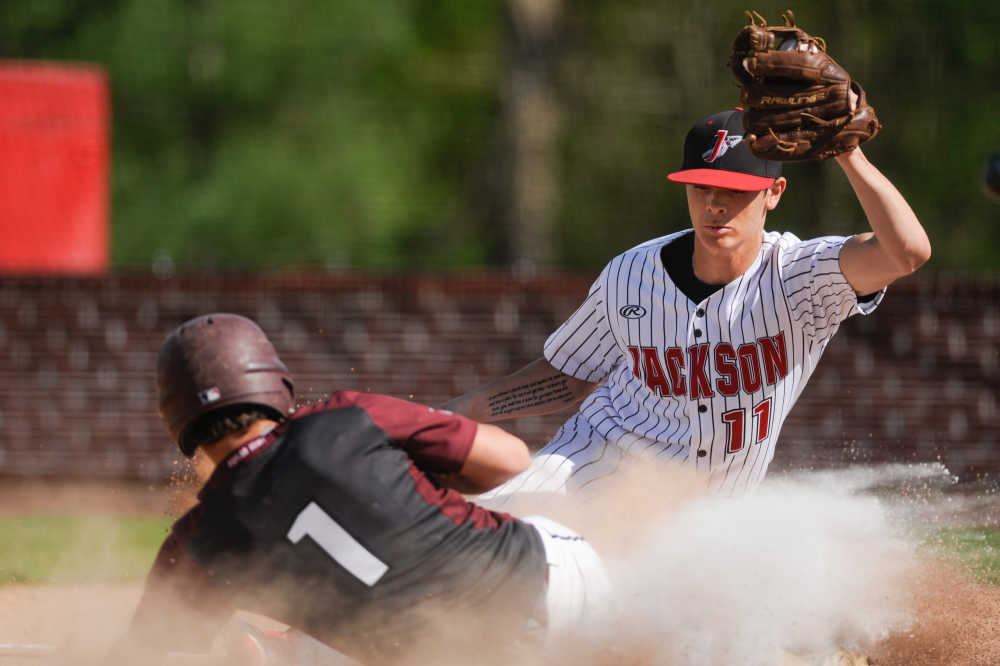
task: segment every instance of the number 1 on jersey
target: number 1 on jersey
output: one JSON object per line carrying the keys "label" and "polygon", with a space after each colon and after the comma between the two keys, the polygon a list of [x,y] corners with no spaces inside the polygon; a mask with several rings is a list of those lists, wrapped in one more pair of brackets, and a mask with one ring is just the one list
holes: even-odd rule
{"label": "number 1 on jersey", "polygon": [[297,516],[286,536],[294,544],[298,544],[304,536],[309,536],[329,556],[352,575],[370,587],[374,585],[388,570],[388,566],[380,560],[353,537],[315,502],[310,502]]}
{"label": "number 1 on jersey", "polygon": [[[744,448],[745,414],[745,408],[739,408],[722,413],[722,420],[727,426],[728,442],[727,453],[736,453]],[[763,441],[768,438],[770,423],[771,398],[769,397],[753,407],[752,414],[756,421],[757,426],[754,444]]]}

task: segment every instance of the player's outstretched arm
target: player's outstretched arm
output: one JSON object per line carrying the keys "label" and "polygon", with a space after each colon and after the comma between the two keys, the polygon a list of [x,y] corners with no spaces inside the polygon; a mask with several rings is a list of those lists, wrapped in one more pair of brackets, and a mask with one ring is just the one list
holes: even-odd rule
{"label": "player's outstretched arm", "polygon": [[470,451],[460,471],[456,474],[436,477],[442,484],[465,494],[480,494],[492,489],[527,469],[530,463],[530,453],[525,443],[519,438],[496,426],[480,423]]}
{"label": "player's outstretched arm", "polygon": [[897,188],[866,158],[859,147],[849,152],[837,156],[836,160],[846,175],[866,215],[872,231],[852,237],[845,245],[840,255],[841,270],[847,280],[858,294],[869,294],[877,291],[899,278],[914,272],[929,259],[931,252],[928,236],[912,209]]}
{"label": "player's outstretched arm", "polygon": [[447,402],[442,407],[461,414],[480,422],[492,422],[516,417],[548,414],[560,411],[578,403],[599,384],[581,380],[561,372],[549,364],[546,359],[540,358],[515,372]]}

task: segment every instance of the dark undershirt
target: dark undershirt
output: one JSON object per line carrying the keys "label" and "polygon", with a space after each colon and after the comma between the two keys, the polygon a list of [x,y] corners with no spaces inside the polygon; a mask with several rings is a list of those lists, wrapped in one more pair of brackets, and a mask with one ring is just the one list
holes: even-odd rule
{"label": "dark undershirt", "polygon": [[671,279],[682,293],[695,303],[699,303],[724,286],[705,283],[696,277],[693,267],[694,233],[685,233],[662,247],[661,252],[661,260]]}
{"label": "dark undershirt", "polygon": [[[685,233],[662,247],[661,252],[661,260],[671,279],[680,291],[694,303],[698,303],[704,300],[724,286],[709,284],[698,279],[694,272],[693,265],[694,233]],[[871,302],[879,292],[875,292],[864,296],[858,295],[858,302]]]}

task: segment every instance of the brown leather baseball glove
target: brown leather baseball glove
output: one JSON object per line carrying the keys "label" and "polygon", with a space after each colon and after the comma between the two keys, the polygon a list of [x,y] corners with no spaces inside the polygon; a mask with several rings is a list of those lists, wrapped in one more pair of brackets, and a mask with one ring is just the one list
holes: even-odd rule
{"label": "brown leather baseball glove", "polygon": [[745,107],[744,126],[752,153],[766,160],[791,161],[828,158],[851,150],[874,136],[881,127],[872,108],[868,105],[865,92],[846,70],[827,54],[825,40],[811,35],[797,27],[792,11],[783,14],[784,26],[771,26],[756,12],[746,12],[749,22],[735,39],[729,65],[741,87],[741,99]]}

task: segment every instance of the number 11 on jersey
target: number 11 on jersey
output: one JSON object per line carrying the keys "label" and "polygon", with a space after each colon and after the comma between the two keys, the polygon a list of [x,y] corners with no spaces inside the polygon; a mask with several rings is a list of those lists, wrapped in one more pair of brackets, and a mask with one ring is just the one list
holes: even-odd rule
{"label": "number 11 on jersey", "polygon": [[[746,412],[745,408],[739,408],[722,413],[722,420],[727,426],[728,440],[727,453],[736,453],[743,449],[745,444],[745,418]],[[758,443],[768,438],[770,424],[771,398],[769,397],[753,407],[752,413],[756,423],[756,437],[752,444]]]}

